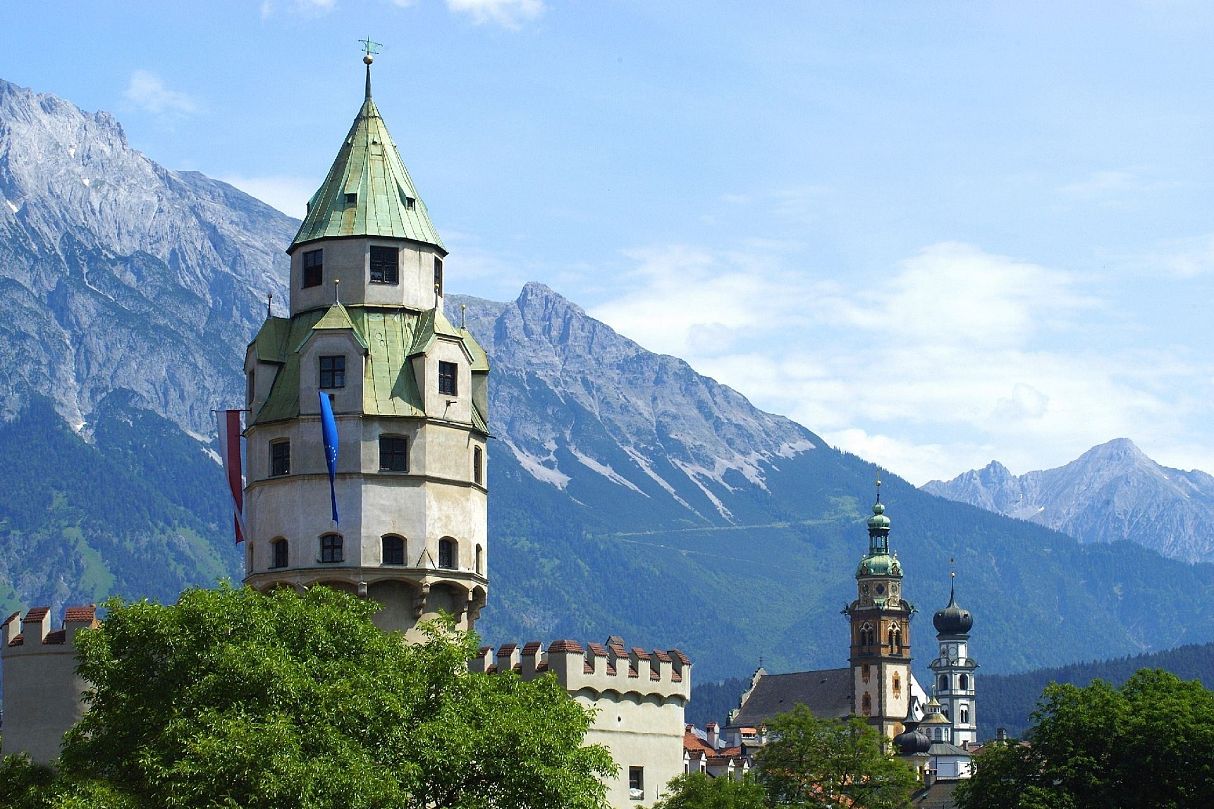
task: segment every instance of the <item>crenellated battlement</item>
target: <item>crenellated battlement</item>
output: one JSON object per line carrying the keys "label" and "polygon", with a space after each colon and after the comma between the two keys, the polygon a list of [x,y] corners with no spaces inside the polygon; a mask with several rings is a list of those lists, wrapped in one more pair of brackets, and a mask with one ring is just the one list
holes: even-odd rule
{"label": "crenellated battlement", "polygon": [[75,656],[75,635],[79,630],[98,626],[95,605],[83,605],[66,608],[63,628],[52,630],[50,608],[43,606],[30,608],[22,619],[20,611],[14,612],[0,626],[0,657],[35,654],[59,653]]}
{"label": "crenellated battlement", "polygon": [[551,672],[566,690],[572,693],[587,691],[597,695],[611,693],[658,697],[663,700],[676,700],[684,704],[690,699],[692,661],[678,649],[648,651],[639,647],[626,648],[620,638],[613,636],[604,644],[582,642],[567,639],[553,641],[545,648],[542,642],[532,641],[521,646],[511,643],[496,648],[483,646],[469,664],[470,671],[490,673],[515,670],[525,681]]}

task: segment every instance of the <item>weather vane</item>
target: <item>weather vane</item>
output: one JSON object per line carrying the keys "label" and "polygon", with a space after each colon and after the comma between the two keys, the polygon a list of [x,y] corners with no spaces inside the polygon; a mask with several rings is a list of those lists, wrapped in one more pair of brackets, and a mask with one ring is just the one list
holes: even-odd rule
{"label": "weather vane", "polygon": [[373,60],[373,56],[379,53],[382,47],[382,43],[375,42],[368,37],[365,39],[357,41],[363,46],[364,54],[364,62],[370,64]]}

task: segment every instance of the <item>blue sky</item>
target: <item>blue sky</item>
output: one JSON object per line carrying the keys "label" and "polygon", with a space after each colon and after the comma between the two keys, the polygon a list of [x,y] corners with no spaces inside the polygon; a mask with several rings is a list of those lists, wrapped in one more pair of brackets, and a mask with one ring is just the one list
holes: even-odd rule
{"label": "blue sky", "polygon": [[769,410],[791,416],[838,445],[920,483],[1000,459],[1016,472],[1062,464],[1098,442],[1125,435],[1166,465],[1214,471],[1214,364],[1206,348],[1214,272],[1214,8],[1198,2],[1049,3],[923,2],[756,3],[475,0],[155,3],[93,2],[0,5],[0,77],[118,115],[133,145],[169,168],[201,170],[296,214],[323,176],[359,104],[363,85],[357,40],[368,34],[385,45],[374,67],[375,97],[448,247],[451,290],[510,300],[526,280],[542,281],[648,348],[681,356]]}

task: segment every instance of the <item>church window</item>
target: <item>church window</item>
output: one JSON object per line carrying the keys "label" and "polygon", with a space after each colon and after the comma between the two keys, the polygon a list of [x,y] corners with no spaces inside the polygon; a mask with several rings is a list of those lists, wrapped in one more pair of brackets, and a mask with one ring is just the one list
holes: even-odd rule
{"label": "church window", "polygon": [[397,535],[386,535],[381,538],[382,546],[382,564],[389,565],[401,565],[405,564],[405,542],[403,538]]}
{"label": "church window", "polygon": [[967,704],[962,704],[959,708],[959,712],[960,722],[963,724],[967,724],[970,722],[969,715],[969,708]]}
{"label": "church window", "polygon": [[435,256],[433,260],[434,282],[434,287],[437,294],[441,296],[443,293],[443,261],[441,257]]}
{"label": "church window", "polygon": [[473,482],[479,485],[483,484],[483,450],[479,447],[473,447]]}
{"label": "church window", "polygon": [[319,356],[319,382],[318,386],[321,390],[345,388],[346,359],[344,355]]}
{"label": "church window", "polygon": [[630,799],[639,800],[644,798],[644,767],[633,766],[629,768],[629,795]]}
{"label": "church window", "polygon": [[442,538],[439,542],[438,567],[446,569],[455,569],[455,553],[456,545],[454,540],[450,538]]}
{"label": "church window", "polygon": [[868,623],[862,625],[859,631],[859,644],[863,647],[870,647],[876,645],[876,630]]}
{"label": "church window", "polygon": [[370,246],[370,283],[394,285],[399,283],[398,247]]}
{"label": "church window", "polygon": [[900,627],[896,624],[890,626],[887,634],[888,644],[891,652],[899,651],[901,646],[901,632]]}
{"label": "church window", "polygon": [[403,436],[381,435],[379,439],[380,471],[408,472],[407,438]]}
{"label": "church window", "polygon": [[894,672],[892,680],[892,690],[894,698],[900,698],[901,694],[901,680],[899,672]]}
{"label": "church window", "polygon": [[305,252],[302,258],[303,275],[302,280],[302,288],[321,286],[323,279],[323,250],[318,249]]}
{"label": "church window", "polygon": [[284,439],[270,442],[270,476],[276,476],[286,475],[290,473],[290,444],[289,440]]}
{"label": "church window", "polygon": [[323,563],[334,563],[343,561],[344,557],[343,552],[343,539],[340,535],[334,534],[326,534],[321,536],[320,541],[320,561]]}
{"label": "church window", "polygon": [[872,714],[872,701],[869,692],[864,692],[862,699],[862,704],[861,711],[863,715],[868,716]]}
{"label": "church window", "polygon": [[272,560],[271,567],[276,568],[280,568],[287,567],[289,562],[289,548],[288,541],[283,538],[277,538],[271,542],[272,554]]}
{"label": "church window", "polygon": [[456,363],[441,361],[438,364],[438,390],[440,394],[453,396],[458,395],[457,377],[458,367]]}
{"label": "church window", "polygon": [[938,679],[938,690],[943,691],[947,691],[949,686],[948,679],[947,675],[940,675]]}
{"label": "church window", "polygon": [[964,673],[959,676],[959,688],[962,690],[968,690],[969,686],[969,679],[968,675]]}

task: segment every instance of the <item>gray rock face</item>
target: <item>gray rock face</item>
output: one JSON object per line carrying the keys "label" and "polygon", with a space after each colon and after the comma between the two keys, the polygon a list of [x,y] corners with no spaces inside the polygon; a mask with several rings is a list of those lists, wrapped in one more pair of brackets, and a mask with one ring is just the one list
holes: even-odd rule
{"label": "gray rock face", "polygon": [[49,398],[75,430],[84,430],[95,405],[111,390],[130,390],[142,402],[194,434],[211,432],[210,408],[242,402],[239,380],[244,343],[264,315],[264,293],[271,292],[283,302],[286,258],[282,251],[298,223],[237,190],[196,173],[168,171],[129,147],[119,123],[106,112],[89,114],[54,96],[39,94],[0,80],[0,371],[4,413],[13,414],[32,392]]}
{"label": "gray rock face", "polygon": [[757,410],[739,393],[697,373],[683,360],[646,351],[541,284],[529,283],[513,303],[503,304],[452,295],[447,304],[448,315],[458,317],[460,304],[467,305],[467,324],[493,358],[493,427],[504,445],[531,476],[561,490],[575,477],[595,476],[627,493],[642,494],[658,504],[675,507],[696,520],[731,522],[735,515],[730,502],[739,489],[766,489],[765,476],[782,460],[815,448],[812,434],[789,419]]}
{"label": "gray rock face", "polygon": [[921,487],[927,492],[1054,528],[1085,542],[1133,541],[1171,557],[1191,562],[1209,561],[1214,553],[1214,477],[1204,472],[1164,468],[1142,453],[1129,439],[1120,438],[1098,446],[1063,467],[1015,476],[995,460],[983,469],[966,472],[948,482],[932,481]]}

